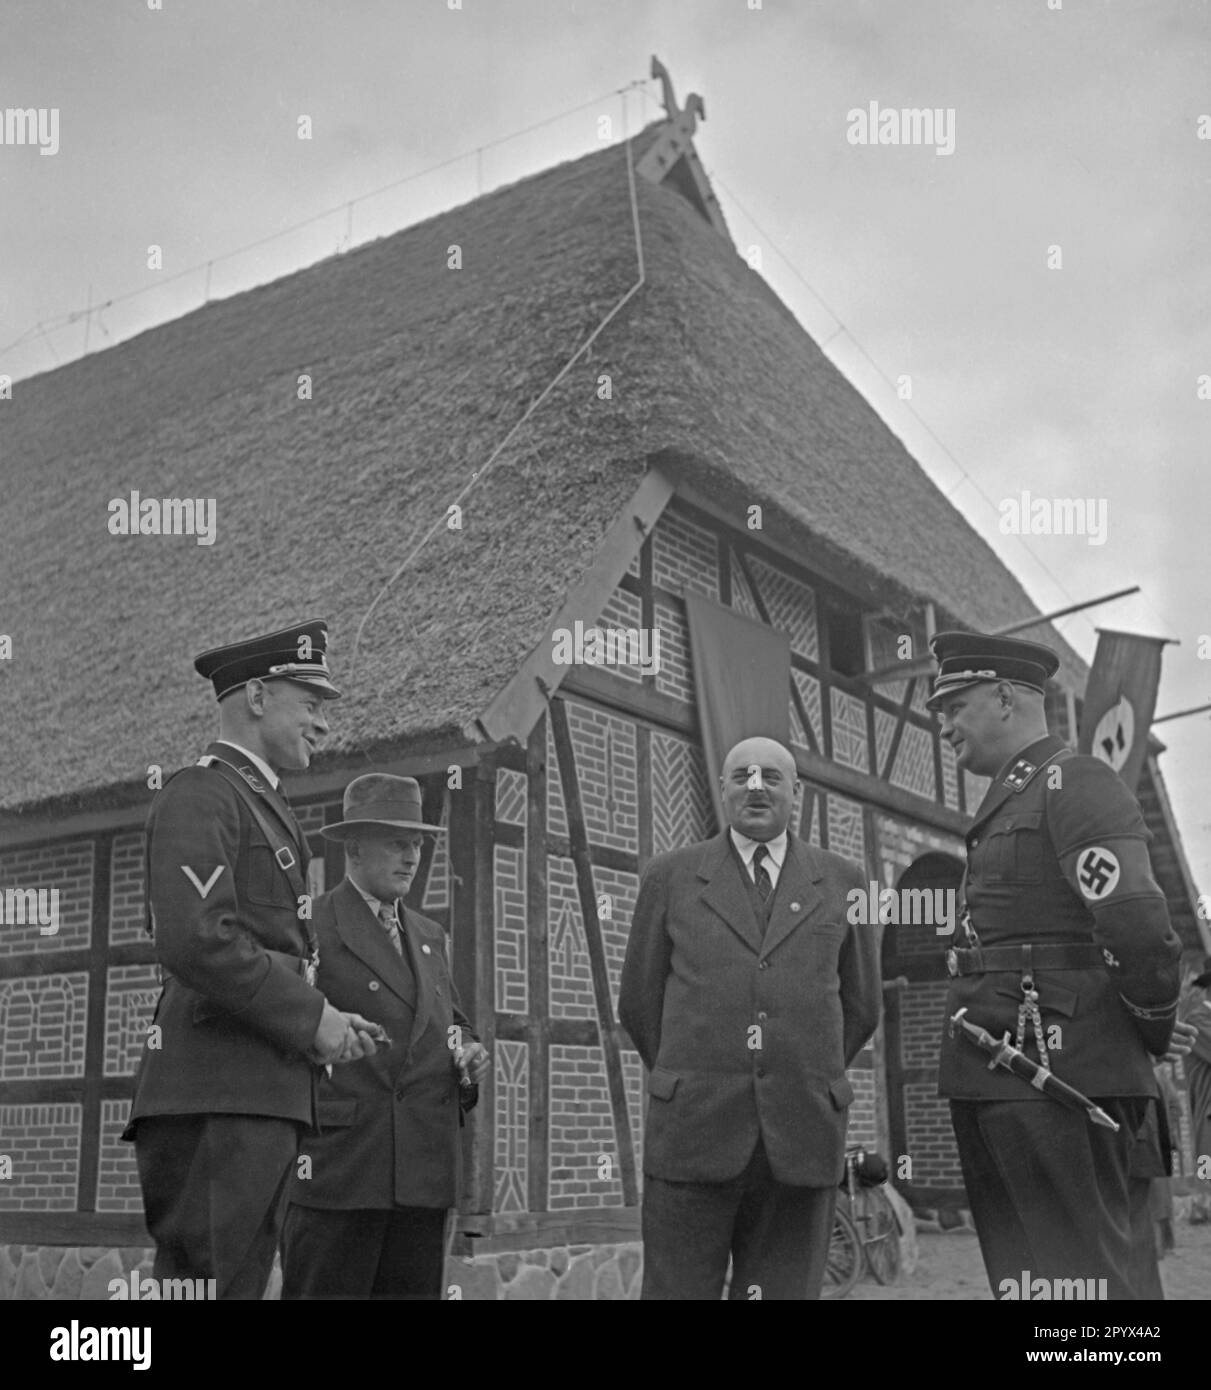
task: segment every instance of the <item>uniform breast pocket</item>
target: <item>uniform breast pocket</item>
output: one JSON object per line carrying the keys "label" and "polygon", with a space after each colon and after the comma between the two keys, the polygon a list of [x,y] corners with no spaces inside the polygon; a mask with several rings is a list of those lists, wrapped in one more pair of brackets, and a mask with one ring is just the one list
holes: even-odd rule
{"label": "uniform breast pocket", "polygon": [[985,830],[978,857],[973,856],[973,872],[981,879],[991,882],[1034,883],[1043,879],[1045,852],[1042,812],[1017,812],[999,819]]}
{"label": "uniform breast pocket", "polygon": [[249,902],[267,906],[290,905],[290,897],[284,897],[287,887],[281,870],[268,846],[263,844],[249,845],[245,860],[246,868],[244,878],[245,896]]}

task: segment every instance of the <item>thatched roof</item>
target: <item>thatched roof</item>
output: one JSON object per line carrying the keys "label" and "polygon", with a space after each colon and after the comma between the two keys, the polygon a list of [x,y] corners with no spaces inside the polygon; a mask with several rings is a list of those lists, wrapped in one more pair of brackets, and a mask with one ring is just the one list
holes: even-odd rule
{"label": "thatched roof", "polygon": [[[13,659],[0,667],[7,730],[0,770],[0,808],[90,803],[122,784],[143,786],[147,763],[178,766],[213,734],[215,708],[189,659],[205,647],[316,614],[329,620],[333,667],[349,693],[335,708],[327,761],[397,744],[455,740],[511,676],[656,455],[740,508],[760,501],[804,556],[842,561],[875,592],[933,598],[943,619],[994,628],[1035,611],[1021,587],[760,279],[674,189],[637,180],[648,282],[532,419],[469,499],[463,532],[441,530],[372,615],[355,671],[348,668],[355,629],[377,591],[412,545],[637,276],[624,148],[615,146],[502,189],[400,233],[161,326],[114,348],[18,384],[0,410],[4,604],[0,630],[13,636]],[[114,537],[107,530],[109,501],[137,490],[145,497],[215,498],[219,540],[209,548],[188,537]],[[1085,669],[1066,647],[1063,677],[1082,684]],[[299,374],[312,376],[313,400],[297,399]],[[599,374],[612,376],[613,400],[597,399]],[[447,269],[448,247],[462,247],[462,270]],[[654,127],[636,139],[636,159]]]}

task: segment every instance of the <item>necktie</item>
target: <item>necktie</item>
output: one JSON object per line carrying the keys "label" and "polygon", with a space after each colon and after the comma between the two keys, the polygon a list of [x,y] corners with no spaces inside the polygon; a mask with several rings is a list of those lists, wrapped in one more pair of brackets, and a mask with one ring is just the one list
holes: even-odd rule
{"label": "necktie", "polygon": [[759,844],[754,852],[752,859],[755,884],[759,895],[763,903],[768,902],[769,897],[773,890],[772,881],[764,862],[769,854],[767,846],[763,844]]}
{"label": "necktie", "polygon": [[379,910],[379,919],[389,936],[396,953],[402,957],[403,951],[398,922],[393,904],[382,903]]}

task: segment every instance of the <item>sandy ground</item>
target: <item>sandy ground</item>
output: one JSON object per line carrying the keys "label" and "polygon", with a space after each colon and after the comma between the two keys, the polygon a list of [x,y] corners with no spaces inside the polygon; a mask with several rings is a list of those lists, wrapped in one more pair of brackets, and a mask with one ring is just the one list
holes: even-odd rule
{"label": "sandy ground", "polygon": [[[846,1301],[867,1300],[992,1300],[974,1232],[959,1230],[946,1233],[921,1232],[918,1236],[919,1261],[916,1270],[897,1286],[881,1287],[868,1280],[858,1283]],[[1211,1300],[1211,1224],[1192,1225],[1180,1221],[1176,1228],[1177,1248],[1166,1255],[1160,1267],[1168,1300]]]}

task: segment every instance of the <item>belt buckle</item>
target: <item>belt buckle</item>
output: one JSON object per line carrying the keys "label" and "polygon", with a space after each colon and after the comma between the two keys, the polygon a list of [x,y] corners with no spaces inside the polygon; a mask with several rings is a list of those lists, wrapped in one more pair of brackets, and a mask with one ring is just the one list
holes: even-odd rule
{"label": "belt buckle", "polygon": [[292,852],[288,846],[283,846],[275,852],[275,858],[282,869],[287,871],[295,866],[296,860]]}
{"label": "belt buckle", "polygon": [[958,964],[958,956],[957,949],[953,947],[946,950],[946,964],[948,973],[952,978],[957,977],[959,973]]}

